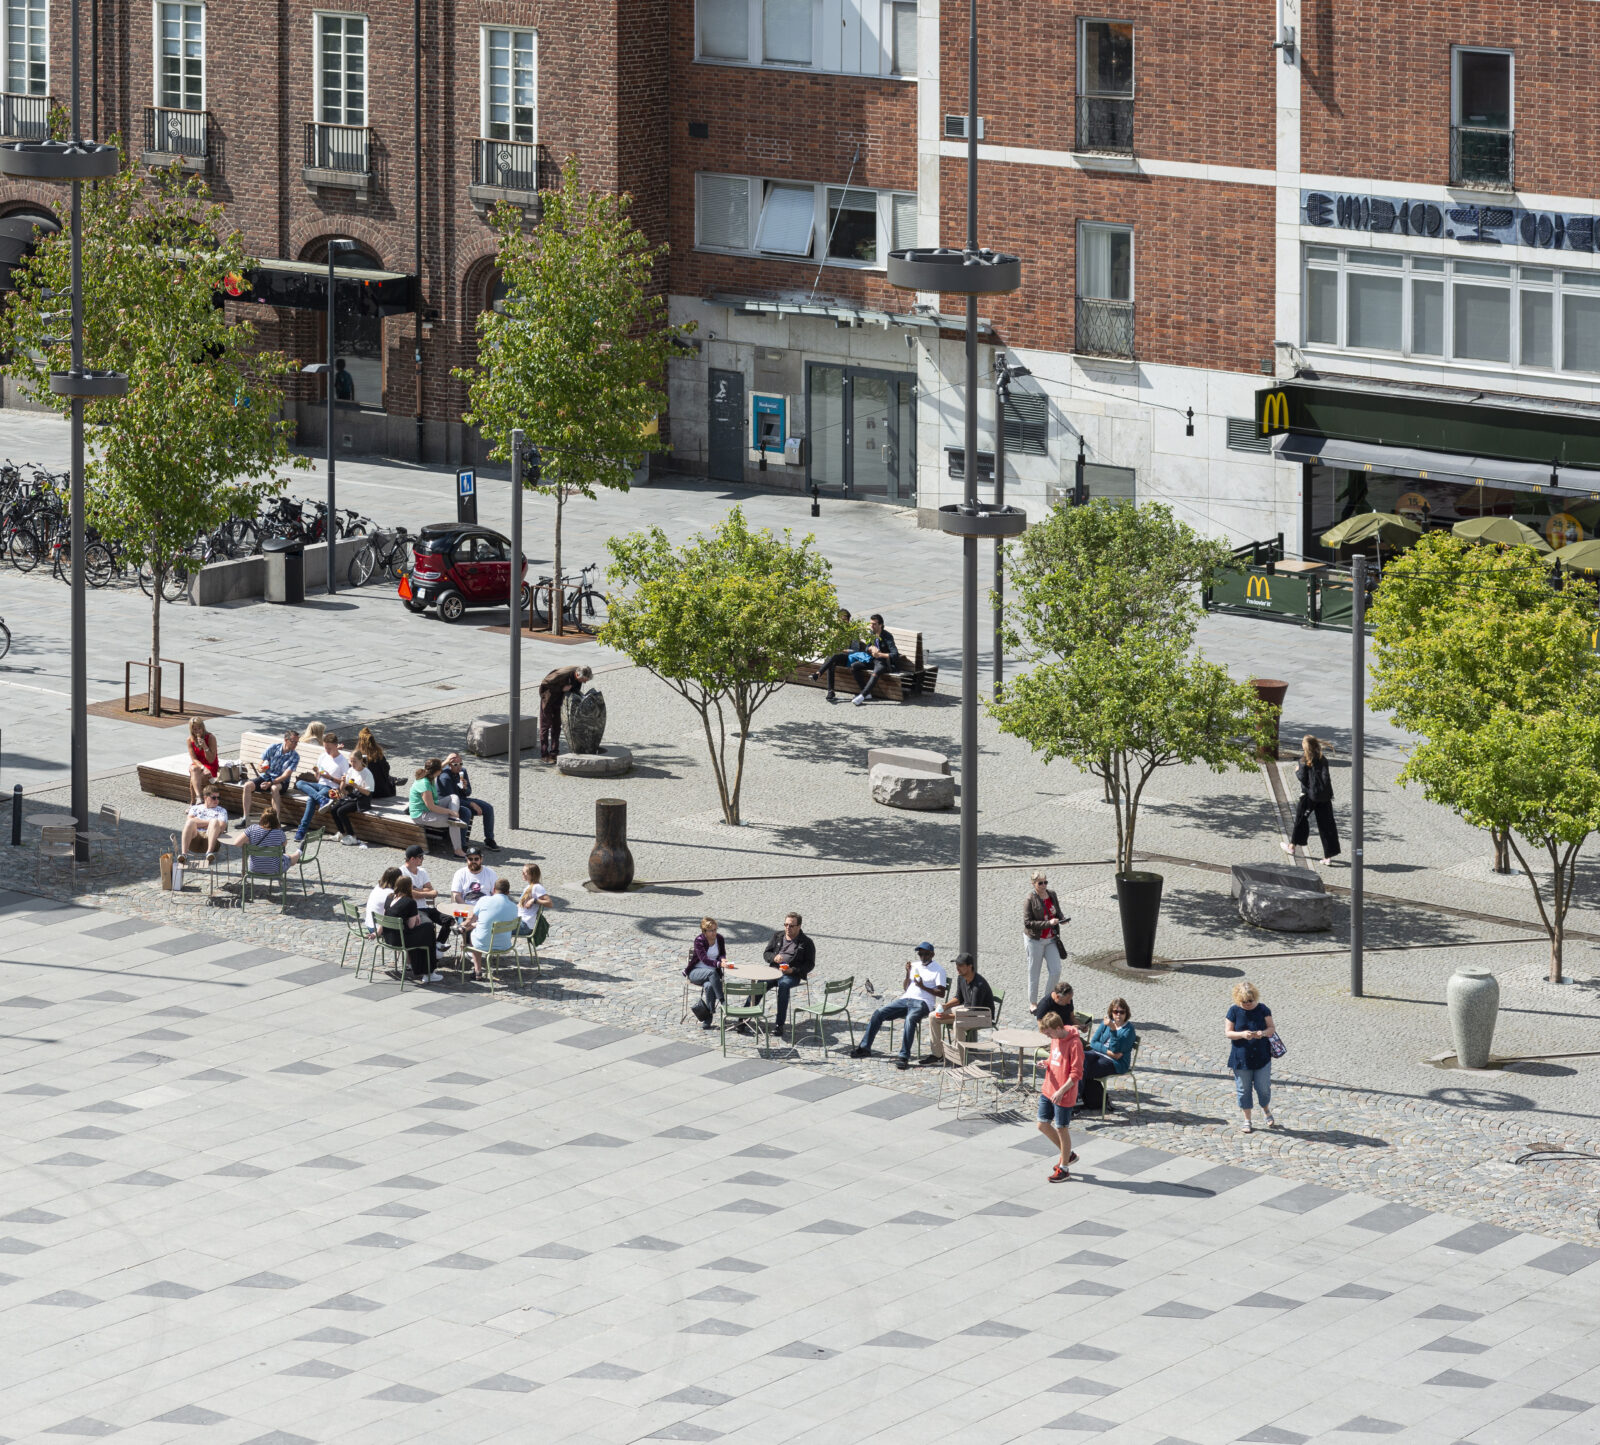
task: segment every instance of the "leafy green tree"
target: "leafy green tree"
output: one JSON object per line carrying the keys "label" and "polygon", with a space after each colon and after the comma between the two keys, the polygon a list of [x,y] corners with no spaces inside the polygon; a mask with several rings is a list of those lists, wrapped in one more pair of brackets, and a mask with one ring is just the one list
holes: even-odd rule
{"label": "leafy green tree", "polygon": [[[454,373],[469,384],[470,409],[464,417],[492,441],[491,458],[509,461],[511,432],[519,426],[540,450],[543,478],[533,489],[555,498],[554,571],[561,578],[563,505],[571,495],[594,499],[597,486],[626,491],[639,456],[665,448],[655,424],[668,403],[663,388],[670,347],[693,327],[668,325],[665,298],[656,287],[655,266],[668,248],[653,247],[629,219],[630,197],[581,191],[576,157],[567,159],[562,189],[545,192],[539,223],[527,230],[521,209],[502,203],[491,216],[499,237],[498,265],[505,285],[505,301],[478,318],[478,365]],[[553,630],[563,631],[559,606]]]}
{"label": "leafy green tree", "polygon": [[[1399,777],[1402,784],[1417,782],[1427,797],[1493,834],[1497,849],[1513,852],[1530,884],[1551,944],[1550,979],[1561,980],[1565,917],[1571,902],[1577,856],[1590,833],[1600,826],[1600,661],[1593,649],[1597,593],[1592,585],[1569,575],[1555,591],[1545,564],[1530,548],[1473,546],[1444,533],[1433,533],[1388,566],[1370,614],[1375,624],[1372,707],[1393,710],[1398,723],[1421,736]],[[1548,892],[1529,862],[1543,851],[1551,871]]]}
{"label": "leafy green tree", "polygon": [[1190,647],[1203,612],[1199,589],[1232,558],[1224,544],[1196,533],[1159,503],[1136,507],[1098,501],[1080,507],[1058,506],[1006,550],[1011,595],[1006,610],[1006,647],[1035,665],[1006,685],[990,708],[1002,731],[1023,738],[1048,761],[1063,757],[1102,781],[1116,817],[1118,872],[1132,872],[1140,800],[1150,776],[1164,766],[1203,763],[1217,771],[1254,765],[1249,741],[1259,733],[1266,715],[1250,685],[1234,682],[1225,669],[1191,654]]}
{"label": "leafy green tree", "polygon": [[725,822],[738,825],[747,741],[756,712],[792,675],[798,666],[835,650],[846,638],[828,561],[814,550],[812,535],[795,542],[790,531],[751,530],[737,506],[722,521],[676,550],[660,527],[609,539],[611,582],[624,590],[608,599],[609,617],[598,638],[664,681],[690,703],[702,721]]}
{"label": "leafy green tree", "polygon": [[[122,372],[129,378],[126,395],[86,402],[86,521],[151,569],[150,710],[160,714],[161,580],[193,554],[198,540],[234,515],[253,515],[281,464],[309,465],[288,455],[292,424],[280,420],[278,380],[290,367],[279,354],[259,349],[251,323],[231,320],[216,299],[251,266],[238,232],[226,230],[223,208],[210,200],[203,181],[174,169],[150,176],[126,163],[116,176],[82,189],[84,364],[92,370]],[[66,313],[70,307],[70,236],[65,226],[17,270],[17,288],[0,311],[0,347],[7,355],[6,369],[42,403],[70,414],[71,400],[49,392],[48,373],[71,365]]]}

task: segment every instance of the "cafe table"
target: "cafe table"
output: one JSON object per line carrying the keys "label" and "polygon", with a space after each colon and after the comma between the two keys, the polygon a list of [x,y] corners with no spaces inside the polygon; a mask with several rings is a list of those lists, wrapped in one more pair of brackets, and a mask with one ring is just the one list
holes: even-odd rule
{"label": "cafe table", "polygon": [[1016,1049],[1017,1055],[1017,1088],[1021,1091],[1024,1087],[1022,1082],[1024,1055],[1030,1049],[1036,1050],[1049,1047],[1049,1039],[1036,1029],[997,1029],[987,1032],[986,1040],[1002,1050]]}

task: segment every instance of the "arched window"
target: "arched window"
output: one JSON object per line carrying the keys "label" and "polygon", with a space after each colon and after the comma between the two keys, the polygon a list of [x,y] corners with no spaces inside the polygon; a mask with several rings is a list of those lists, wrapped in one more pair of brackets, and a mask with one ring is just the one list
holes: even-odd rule
{"label": "arched window", "polygon": [[[384,353],[382,320],[368,301],[363,287],[343,278],[336,287],[335,320],[336,341],[334,386],[336,402],[368,410],[384,409]],[[337,269],[381,270],[380,259],[363,247],[341,253]]]}

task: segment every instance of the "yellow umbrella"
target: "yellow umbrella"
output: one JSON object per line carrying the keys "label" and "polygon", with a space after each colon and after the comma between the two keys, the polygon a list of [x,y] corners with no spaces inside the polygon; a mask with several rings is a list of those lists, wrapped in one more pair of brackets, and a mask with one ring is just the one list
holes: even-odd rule
{"label": "yellow umbrella", "polygon": [[1600,572],[1600,539],[1591,539],[1585,541],[1569,544],[1555,551],[1548,560],[1560,562],[1563,567],[1575,570],[1589,572]]}
{"label": "yellow umbrella", "polygon": [[1534,529],[1509,517],[1497,516],[1486,516],[1457,522],[1451,529],[1453,534],[1471,542],[1504,545],[1528,545],[1544,553],[1551,550],[1545,539]]}
{"label": "yellow umbrella", "polygon": [[1423,528],[1408,518],[1391,513],[1371,512],[1352,516],[1339,523],[1321,536],[1322,546],[1337,549],[1356,546],[1373,541],[1393,547],[1408,545],[1421,535]]}

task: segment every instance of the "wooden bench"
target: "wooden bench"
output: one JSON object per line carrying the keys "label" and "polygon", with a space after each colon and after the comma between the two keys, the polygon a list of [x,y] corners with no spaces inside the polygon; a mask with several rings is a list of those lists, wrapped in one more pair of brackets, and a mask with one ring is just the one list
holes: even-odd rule
{"label": "wooden bench", "polygon": [[[900,669],[884,673],[874,679],[870,695],[879,699],[901,702],[912,696],[935,692],[939,668],[926,666],[924,658],[922,633],[894,633],[902,664]],[[820,662],[801,665],[789,680],[794,685],[822,688],[827,686],[825,674],[813,681],[811,674],[820,667]],[[853,691],[856,683],[848,668],[842,666],[836,671],[835,688]]]}
{"label": "wooden bench", "polygon": [[[372,845],[402,849],[413,844],[430,845],[434,838],[448,835],[427,833],[410,818],[406,798],[375,801],[369,811],[355,813],[350,821],[356,837]],[[189,795],[189,759],[186,751],[138,765],[137,771],[142,792],[188,805]],[[236,751],[240,763],[246,765],[259,764],[266,748],[281,739],[267,734],[243,733]],[[302,740],[298,747],[300,763],[297,773],[315,769],[324,756],[320,746]],[[242,813],[242,783],[217,783],[228,812],[235,815]],[[284,799],[291,816],[280,819],[288,832],[293,830],[304,807],[304,796],[295,792],[292,799]],[[252,815],[259,816],[271,798],[270,791],[258,787],[252,798]],[[333,833],[334,823],[328,808],[321,808],[311,824]]]}

